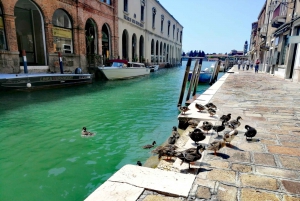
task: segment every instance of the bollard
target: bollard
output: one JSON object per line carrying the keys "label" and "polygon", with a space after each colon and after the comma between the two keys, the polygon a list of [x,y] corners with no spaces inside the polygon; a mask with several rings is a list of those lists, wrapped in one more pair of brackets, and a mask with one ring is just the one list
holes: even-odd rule
{"label": "bollard", "polygon": [[28,74],[27,61],[26,54],[25,50],[22,50],[23,63],[24,67],[24,73],[27,74]]}
{"label": "bollard", "polygon": [[58,52],[59,60],[60,70],[61,74],[64,74],[63,69],[63,64],[61,54],[62,53]]}

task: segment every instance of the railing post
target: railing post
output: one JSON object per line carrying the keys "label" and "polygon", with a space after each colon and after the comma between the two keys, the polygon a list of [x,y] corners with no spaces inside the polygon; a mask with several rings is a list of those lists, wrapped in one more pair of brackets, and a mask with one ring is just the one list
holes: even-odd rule
{"label": "railing post", "polygon": [[58,52],[59,62],[60,66],[60,70],[61,74],[64,74],[63,69],[63,65],[61,53],[62,52]]}
{"label": "railing post", "polygon": [[28,74],[27,61],[26,54],[25,50],[22,50],[23,63],[24,67],[24,73],[27,74]]}

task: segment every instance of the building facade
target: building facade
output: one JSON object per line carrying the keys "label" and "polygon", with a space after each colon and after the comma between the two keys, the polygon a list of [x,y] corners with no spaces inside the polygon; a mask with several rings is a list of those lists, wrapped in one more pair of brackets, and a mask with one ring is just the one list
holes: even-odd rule
{"label": "building facade", "polygon": [[264,7],[265,12],[259,19],[264,17],[266,21],[260,26],[258,22],[257,36],[256,40],[260,40],[262,41],[259,45],[260,49],[252,47],[250,54],[256,54],[261,61],[260,69],[265,72],[275,75],[284,79],[291,79],[296,82],[300,82],[300,50],[299,46],[300,40],[300,2],[295,0],[266,0]]}
{"label": "building facade", "polygon": [[160,64],[160,66],[164,66],[168,64],[175,65],[179,63],[181,58],[183,27],[157,0],[138,0],[134,1],[126,0],[120,0],[118,3],[118,36],[119,34],[118,58],[126,59],[130,61],[144,62],[150,64]]}
{"label": "building facade", "polygon": [[59,67],[58,52],[62,54],[64,70],[71,72],[77,67],[81,67],[85,73],[88,71],[89,61],[90,55],[95,55],[112,56],[118,54],[118,42],[117,11],[116,9],[118,1],[106,0],[8,0],[0,0],[0,73],[18,73],[23,72],[23,61],[21,53],[25,49],[29,72],[57,72]]}

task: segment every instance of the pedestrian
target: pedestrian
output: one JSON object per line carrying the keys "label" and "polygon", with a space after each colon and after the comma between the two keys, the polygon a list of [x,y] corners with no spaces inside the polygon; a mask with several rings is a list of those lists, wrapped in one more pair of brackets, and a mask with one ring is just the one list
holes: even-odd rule
{"label": "pedestrian", "polygon": [[253,68],[253,61],[251,59],[250,63],[251,71]]}
{"label": "pedestrian", "polygon": [[258,73],[258,70],[260,62],[259,59],[257,59],[255,65],[255,73]]}
{"label": "pedestrian", "polygon": [[240,70],[241,62],[240,58],[237,63],[238,63],[238,70]]}
{"label": "pedestrian", "polygon": [[245,69],[246,61],[243,61],[242,65],[243,71]]}
{"label": "pedestrian", "polygon": [[248,59],[246,62],[246,70],[249,70],[250,63]]}

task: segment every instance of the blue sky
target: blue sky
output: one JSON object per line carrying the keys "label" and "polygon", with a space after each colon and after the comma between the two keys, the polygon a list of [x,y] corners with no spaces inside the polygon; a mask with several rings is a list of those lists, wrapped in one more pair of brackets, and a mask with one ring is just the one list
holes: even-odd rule
{"label": "blue sky", "polygon": [[187,52],[191,50],[202,50],[206,53],[227,53],[234,49],[239,50],[243,50],[243,46],[246,40],[250,43],[251,23],[257,21],[258,16],[266,0],[183,0],[158,0],[175,18],[184,27],[183,32],[183,51]]}

